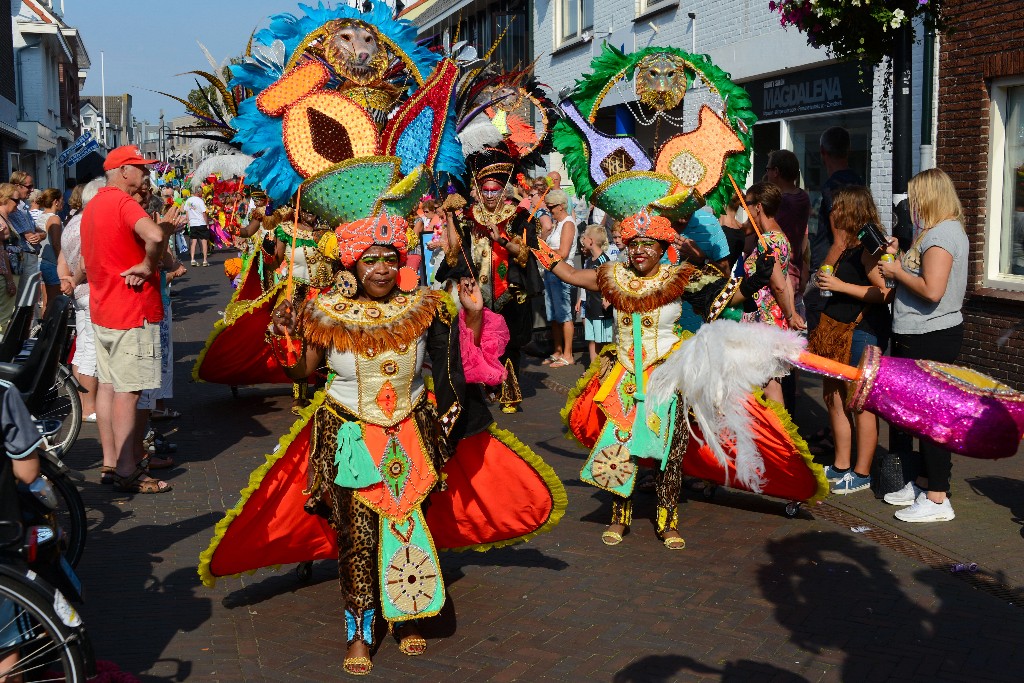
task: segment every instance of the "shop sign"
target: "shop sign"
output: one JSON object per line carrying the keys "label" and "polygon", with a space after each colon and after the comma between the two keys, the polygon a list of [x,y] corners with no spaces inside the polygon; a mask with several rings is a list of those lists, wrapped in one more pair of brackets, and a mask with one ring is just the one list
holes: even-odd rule
{"label": "shop sign", "polygon": [[861,84],[856,66],[839,63],[780,75],[770,78],[747,82],[742,84],[750,96],[753,109],[759,119],[781,118],[868,107],[872,104],[870,82]]}

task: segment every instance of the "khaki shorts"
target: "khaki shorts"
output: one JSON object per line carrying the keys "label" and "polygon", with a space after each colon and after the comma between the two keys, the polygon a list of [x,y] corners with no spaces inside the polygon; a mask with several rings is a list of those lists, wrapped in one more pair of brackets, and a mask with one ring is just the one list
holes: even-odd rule
{"label": "khaki shorts", "polygon": [[112,384],[115,392],[126,393],[158,388],[161,383],[161,355],[159,323],[144,322],[143,327],[126,330],[116,330],[93,324],[97,369],[98,382]]}

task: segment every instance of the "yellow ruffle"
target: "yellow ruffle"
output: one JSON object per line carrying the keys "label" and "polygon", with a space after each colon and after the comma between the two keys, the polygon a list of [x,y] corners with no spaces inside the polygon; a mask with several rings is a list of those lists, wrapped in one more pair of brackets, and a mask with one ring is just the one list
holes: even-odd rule
{"label": "yellow ruffle", "polygon": [[493,423],[486,428],[493,437],[511,449],[538,473],[551,492],[553,505],[549,518],[540,528],[521,536],[491,543],[477,544],[456,548],[448,548],[445,550],[458,551],[476,550],[480,552],[528,541],[538,535],[548,531],[558,524],[565,512],[568,502],[567,495],[561,480],[551,467],[511,432],[500,428]]}
{"label": "yellow ruffle", "polygon": [[[284,456],[288,448],[326,398],[326,392],[320,391],[315,396],[312,402],[300,411],[298,420],[294,423],[288,433],[279,439],[277,449],[271,454],[266,456],[266,462],[251,473],[247,487],[242,490],[239,500],[215,526],[214,535],[207,549],[199,555],[198,573],[203,584],[211,589],[218,578],[210,572],[210,564],[216,549],[232,522],[241,512],[249,498],[259,487],[266,475],[276,462]],[[257,570],[252,570],[244,573],[252,574]],[[277,569],[275,565],[269,569]]]}

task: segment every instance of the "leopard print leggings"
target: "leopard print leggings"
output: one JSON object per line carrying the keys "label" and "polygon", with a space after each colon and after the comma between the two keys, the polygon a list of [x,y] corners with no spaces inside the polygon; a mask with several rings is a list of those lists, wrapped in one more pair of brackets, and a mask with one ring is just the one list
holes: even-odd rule
{"label": "leopard print leggings", "polygon": [[[655,488],[657,499],[656,530],[660,538],[666,531],[678,531],[678,506],[682,484],[682,460],[688,446],[689,432],[685,413],[677,408],[676,422],[672,441],[669,448],[668,461],[664,470],[657,471],[655,478]],[[621,524],[627,526],[632,523],[632,499],[615,496],[612,506],[611,524]]]}
{"label": "leopard print leggings", "polygon": [[[310,451],[310,501],[316,501],[306,508],[316,509],[327,518],[337,537],[340,584],[345,603],[345,608],[357,625],[354,634],[350,632],[349,645],[357,638],[373,646],[373,618],[367,628],[363,627],[365,615],[369,609],[378,615],[380,598],[378,565],[379,537],[379,515],[358,500],[353,491],[333,484],[338,471],[334,461],[337,444],[336,435],[344,421],[352,418],[328,398],[315,414]],[[449,458],[444,441],[436,437],[438,421],[435,406],[424,399],[414,409],[413,416],[424,437],[428,457],[433,459],[437,472]]]}

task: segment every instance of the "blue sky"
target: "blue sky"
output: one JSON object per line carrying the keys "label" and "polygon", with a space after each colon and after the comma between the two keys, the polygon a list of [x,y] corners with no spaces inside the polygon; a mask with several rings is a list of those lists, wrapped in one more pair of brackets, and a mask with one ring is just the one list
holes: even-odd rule
{"label": "blue sky", "polygon": [[285,12],[298,13],[298,2],[294,0],[248,0],[241,2],[230,0],[179,0],[158,3],[148,0],[65,0],[65,21],[78,29],[92,62],[83,91],[87,94],[101,94],[101,50],[105,57],[106,95],[129,93],[133,100],[133,116],[157,124],[161,107],[168,119],[185,113],[183,105],[149,90],[159,90],[183,97],[195,86],[191,76],[174,76],[190,70],[210,70],[210,65],[195,41],[203,43],[218,62],[243,53],[253,28],[263,28],[269,15]]}

